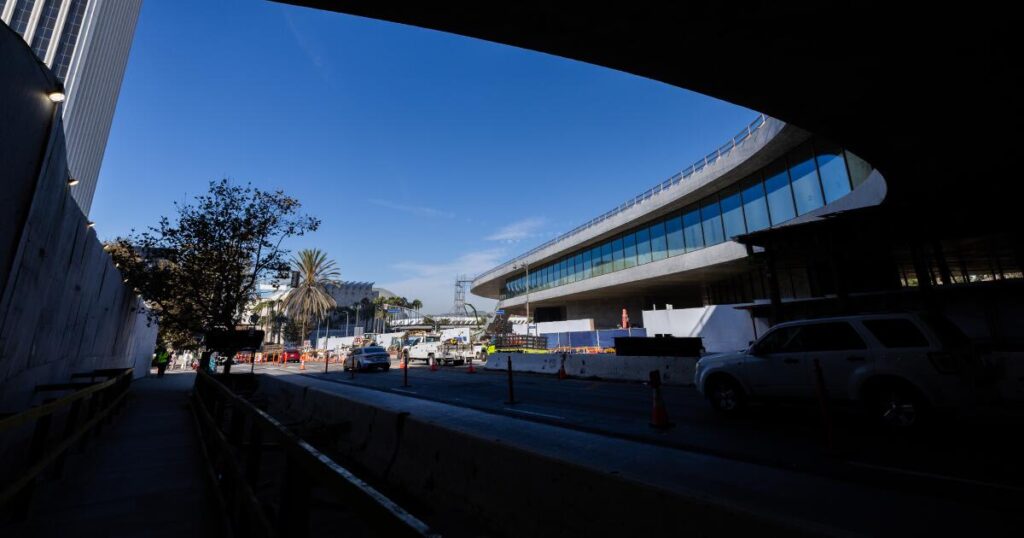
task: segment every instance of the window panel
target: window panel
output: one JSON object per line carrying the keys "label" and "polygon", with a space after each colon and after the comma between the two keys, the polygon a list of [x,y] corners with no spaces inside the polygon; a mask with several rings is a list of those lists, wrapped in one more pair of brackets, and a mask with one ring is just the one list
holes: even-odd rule
{"label": "window panel", "polygon": [[10,27],[23,37],[27,29],[27,25],[33,11],[35,0],[21,0],[15,7],[10,19]]}
{"label": "window panel", "polygon": [[593,276],[592,259],[592,250],[588,250],[583,253],[583,279],[588,279]]}
{"label": "window panel", "polygon": [[606,274],[613,271],[613,242],[608,240],[602,247],[602,273]]}
{"label": "window panel", "polygon": [[701,213],[702,225],[704,236],[704,244],[707,246],[718,244],[725,240],[720,209],[717,199],[714,196],[701,207]]}
{"label": "window panel", "polygon": [[704,247],[703,236],[701,228],[701,221],[700,212],[698,208],[684,210],[683,217],[683,231],[685,246],[685,251],[688,252]]}
{"label": "window panel", "polygon": [[789,157],[791,182],[796,203],[797,214],[802,215],[824,205],[822,192],[817,170],[809,143],[805,143],[791,153]]}
{"label": "window panel", "polygon": [[652,260],[650,234],[650,228],[643,228],[643,229],[636,231],[637,264],[640,265],[648,263]]}
{"label": "window panel", "polygon": [[796,217],[792,191],[790,183],[789,172],[783,159],[775,162],[766,169],[764,184],[769,208],[771,223],[775,225],[783,223]]}
{"label": "window panel", "polygon": [[669,256],[677,256],[685,251],[683,236],[683,232],[682,219],[681,215],[677,215],[665,221],[667,242]]}
{"label": "window panel", "polygon": [[837,200],[851,191],[851,184],[842,151],[838,146],[822,141],[816,141],[815,146],[817,163],[826,204]]}
{"label": "window panel", "polygon": [[628,233],[623,238],[623,268],[630,268],[636,266],[637,255],[636,238],[634,233]]}
{"label": "window panel", "polygon": [[57,50],[53,60],[52,69],[59,80],[64,81],[76,49],[77,39],[83,22],[88,0],[70,0],[70,4],[64,25],[61,31]]}
{"label": "window panel", "polygon": [[573,258],[573,263],[574,269],[573,276],[573,282],[578,281],[583,279],[583,259],[582,254],[576,254]]}
{"label": "window panel", "polygon": [[741,196],[740,192],[733,192],[730,194],[724,194],[721,199],[720,203],[725,234],[726,238],[732,238],[746,233]]}
{"label": "window panel", "polygon": [[852,187],[855,188],[864,182],[870,174],[872,169],[871,165],[856,155],[849,151],[844,151],[845,158],[851,178]]}
{"label": "window panel", "polygon": [[652,255],[652,259],[656,261],[664,259],[668,256],[668,249],[666,239],[665,225],[664,222],[658,222],[650,227],[650,238]]}
{"label": "window panel", "polygon": [[754,232],[769,227],[770,223],[762,182],[757,181],[747,187],[742,192],[742,197],[746,226],[748,232]]}
{"label": "window panel", "polygon": [[613,258],[612,271],[618,271],[623,269],[623,241],[621,237],[612,241],[612,254]]}
{"label": "window panel", "polygon": [[49,0],[45,5],[39,19],[33,39],[32,46],[33,50],[41,60],[45,59],[61,6],[63,0]]}

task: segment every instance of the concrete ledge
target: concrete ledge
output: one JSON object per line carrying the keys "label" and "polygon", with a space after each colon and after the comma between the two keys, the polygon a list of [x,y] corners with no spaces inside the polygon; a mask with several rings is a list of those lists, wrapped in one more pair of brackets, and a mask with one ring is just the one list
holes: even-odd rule
{"label": "concrete ledge", "polygon": [[[568,354],[565,363],[566,374],[573,377],[636,381],[645,381],[649,379],[649,371],[660,370],[663,383],[671,385],[692,385],[694,379],[696,358],[676,357],[620,356],[612,354]],[[488,357],[483,368],[491,370],[507,370],[507,360],[511,358],[513,371],[552,374],[558,374],[561,362],[561,354],[555,353],[543,354],[497,353]]]}
{"label": "concrete ledge", "polygon": [[[269,412],[303,429],[317,431],[320,443],[343,456],[342,464],[361,467],[372,476],[424,503],[433,513],[417,514],[428,519],[468,516],[484,523],[491,531],[510,536],[635,536],[767,532],[788,536],[824,534],[826,529],[721,498],[684,476],[704,468],[709,457],[603,437],[355,387],[345,387],[343,394],[318,388],[324,381],[288,374],[260,376],[259,397],[267,399]],[[668,474],[654,470],[666,466],[675,470]]]}

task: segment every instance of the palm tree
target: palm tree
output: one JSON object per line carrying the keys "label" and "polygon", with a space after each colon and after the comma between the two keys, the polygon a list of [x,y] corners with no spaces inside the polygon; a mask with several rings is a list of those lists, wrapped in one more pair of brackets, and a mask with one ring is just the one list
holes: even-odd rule
{"label": "palm tree", "polygon": [[340,273],[334,261],[327,259],[326,254],[318,249],[306,249],[299,252],[292,262],[294,269],[299,272],[299,282],[298,286],[289,291],[284,300],[284,307],[289,316],[299,321],[302,329],[300,339],[304,339],[307,334],[307,325],[311,318],[321,316],[336,305],[336,301],[327,291],[327,285],[337,285],[340,278]]}

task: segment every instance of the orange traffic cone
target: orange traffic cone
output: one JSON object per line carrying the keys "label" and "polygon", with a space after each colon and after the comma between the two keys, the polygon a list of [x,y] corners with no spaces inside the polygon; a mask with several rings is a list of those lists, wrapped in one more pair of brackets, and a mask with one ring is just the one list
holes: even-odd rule
{"label": "orange traffic cone", "polygon": [[305,355],[304,355],[300,357],[300,370],[304,370],[306,369],[305,364]]}
{"label": "orange traffic cone", "polygon": [[653,389],[653,405],[651,422],[651,426],[658,429],[667,429],[672,426],[667,415],[667,410],[661,392],[661,380],[660,371],[655,370],[650,372],[650,384]]}
{"label": "orange traffic cone", "polygon": [[399,369],[405,369],[406,367],[406,360],[403,359],[405,358],[400,357],[399,360]]}
{"label": "orange traffic cone", "polygon": [[436,359],[431,359],[431,362],[430,371],[434,371],[434,372],[438,371],[439,368],[438,368]]}
{"label": "orange traffic cone", "polygon": [[472,373],[476,373],[476,371],[473,364],[472,359],[470,359],[468,368],[467,373],[474,374]]}

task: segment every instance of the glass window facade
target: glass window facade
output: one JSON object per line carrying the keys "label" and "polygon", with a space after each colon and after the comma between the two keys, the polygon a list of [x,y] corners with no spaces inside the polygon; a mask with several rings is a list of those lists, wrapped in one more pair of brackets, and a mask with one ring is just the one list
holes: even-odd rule
{"label": "glass window facade", "polygon": [[763,184],[761,181],[756,181],[744,188],[742,192],[743,209],[748,232],[754,232],[770,227],[770,222]]}
{"label": "glass window facade", "polygon": [[636,232],[637,265],[640,265],[648,263],[652,261],[650,234],[650,228],[642,228]]}
{"label": "glass window facade", "polygon": [[666,240],[665,223],[663,222],[658,222],[650,227],[650,233],[652,256],[652,260],[656,261],[664,259],[668,256],[668,249]]}
{"label": "glass window facade", "polygon": [[703,236],[701,228],[701,220],[699,208],[695,208],[686,209],[683,214],[683,232],[685,247],[685,251],[688,252],[704,247]]}
{"label": "glass window facade", "polygon": [[790,155],[790,173],[793,191],[798,215],[802,215],[820,207],[824,205],[822,190],[816,165],[814,159],[813,152],[809,143],[805,143]]}
{"label": "glass window facade", "polygon": [[830,203],[851,192],[851,184],[845,161],[842,157],[842,149],[837,146],[823,142],[815,143],[817,165],[824,194],[825,204]]}
{"label": "glass window facade", "polygon": [[737,191],[723,193],[720,204],[724,229],[727,238],[732,238],[746,233],[746,228],[741,197],[741,193]]}
{"label": "glass window facade", "polygon": [[675,256],[681,254],[685,251],[683,238],[682,225],[682,219],[681,215],[676,215],[666,221],[667,243],[670,256]]}
{"label": "glass window facade", "polygon": [[635,233],[628,233],[623,238],[623,268],[628,268],[636,266],[637,262],[637,250]]}
{"label": "glass window facade", "polygon": [[[528,283],[523,274],[507,279],[501,293],[502,299],[522,294],[527,290],[546,289],[661,260],[722,243],[734,237],[778,225],[840,198],[858,186],[871,171],[871,166],[855,155],[832,144],[816,139],[805,143],[763,169],[718,193],[713,193],[682,211],[668,214],[580,251],[572,252],[541,267],[532,268]],[[69,0],[83,4],[85,0]]]}
{"label": "glass window facade", "polygon": [[48,0],[43,8],[33,39],[32,46],[33,50],[40,59],[44,59],[49,46],[63,0]]}
{"label": "glass window facade", "polygon": [[27,29],[28,22],[31,16],[36,0],[21,0],[15,7],[10,20],[10,27],[23,37]]}
{"label": "glass window facade", "polygon": [[722,224],[721,213],[718,200],[713,197],[709,200],[704,202],[701,208],[702,225],[704,236],[704,242],[706,246],[710,246],[724,242],[725,238]]}
{"label": "glass window facade", "polygon": [[792,191],[787,167],[784,161],[776,161],[766,170],[765,179],[765,188],[771,222],[777,224],[790,220],[796,216]]}
{"label": "glass window facade", "polygon": [[613,263],[612,270],[617,271],[624,268],[623,255],[623,239],[619,238],[612,242]]}
{"label": "glass window facade", "polygon": [[53,62],[52,67],[54,73],[61,81],[65,80],[76,48],[78,36],[83,22],[88,0],[70,0],[70,4]]}

